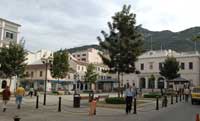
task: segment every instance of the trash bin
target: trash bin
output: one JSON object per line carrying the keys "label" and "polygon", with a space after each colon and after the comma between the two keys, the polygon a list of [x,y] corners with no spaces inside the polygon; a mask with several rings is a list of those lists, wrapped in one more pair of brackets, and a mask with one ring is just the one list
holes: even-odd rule
{"label": "trash bin", "polygon": [[74,108],[79,108],[80,106],[80,94],[74,94],[74,98],[73,105]]}

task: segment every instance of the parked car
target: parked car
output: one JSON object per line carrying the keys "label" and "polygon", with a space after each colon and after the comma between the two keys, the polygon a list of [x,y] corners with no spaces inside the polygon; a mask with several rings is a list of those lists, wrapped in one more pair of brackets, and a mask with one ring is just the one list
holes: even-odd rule
{"label": "parked car", "polygon": [[194,104],[196,102],[200,102],[200,86],[196,87],[194,87],[191,92],[191,103]]}

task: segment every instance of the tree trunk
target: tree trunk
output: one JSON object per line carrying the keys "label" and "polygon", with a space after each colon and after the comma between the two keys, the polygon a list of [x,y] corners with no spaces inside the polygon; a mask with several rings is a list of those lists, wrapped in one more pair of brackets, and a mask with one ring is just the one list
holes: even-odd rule
{"label": "tree trunk", "polygon": [[118,97],[120,97],[120,72],[118,72]]}
{"label": "tree trunk", "polygon": [[56,85],[56,91],[58,91],[59,87],[59,77]]}

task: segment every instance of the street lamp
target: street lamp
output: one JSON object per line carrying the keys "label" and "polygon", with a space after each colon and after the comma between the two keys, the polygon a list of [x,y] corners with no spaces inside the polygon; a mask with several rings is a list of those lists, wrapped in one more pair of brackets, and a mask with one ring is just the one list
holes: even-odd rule
{"label": "street lamp", "polygon": [[77,87],[79,79],[79,74],[77,73],[75,73],[74,78],[76,82],[75,85],[75,95],[77,92]]}
{"label": "street lamp", "polygon": [[49,63],[50,65],[53,59],[52,54],[49,55],[51,56],[47,56],[45,53],[41,59],[42,63],[45,64],[45,81],[44,86],[45,84],[44,91],[44,100],[43,105],[46,105],[46,95],[47,81],[47,70]]}

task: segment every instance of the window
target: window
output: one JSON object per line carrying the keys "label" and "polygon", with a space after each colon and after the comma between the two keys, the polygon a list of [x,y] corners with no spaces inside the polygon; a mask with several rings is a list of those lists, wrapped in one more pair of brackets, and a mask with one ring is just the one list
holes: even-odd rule
{"label": "window", "polygon": [[140,65],[140,69],[143,70],[144,70],[144,64],[143,63]]}
{"label": "window", "polygon": [[153,69],[153,62],[150,62],[149,65],[149,69]]}
{"label": "window", "polygon": [[191,62],[189,62],[189,69],[192,70],[193,68],[193,63]]}
{"label": "window", "polygon": [[160,71],[163,66],[163,63],[159,63],[159,69]]}
{"label": "window", "polygon": [[31,72],[31,77],[33,77],[34,73],[35,72]]}
{"label": "window", "polygon": [[82,54],[82,56],[86,56],[86,54]]}
{"label": "window", "polygon": [[86,61],[86,58],[83,58],[80,60],[85,61]]}
{"label": "window", "polygon": [[27,72],[24,74],[27,76],[29,76],[29,73]]}
{"label": "window", "polygon": [[43,75],[43,72],[41,70],[40,72],[40,77],[44,76]]}
{"label": "window", "polygon": [[80,55],[77,55],[77,57],[80,57]]}
{"label": "window", "polygon": [[6,38],[13,39],[13,33],[9,32],[6,32]]}
{"label": "window", "polygon": [[75,55],[72,56],[75,57]]}
{"label": "window", "polygon": [[185,63],[181,63],[181,69],[184,70],[185,68]]}
{"label": "window", "polygon": [[82,65],[82,70],[83,72],[84,68]]}
{"label": "window", "polygon": [[68,75],[68,79],[70,79],[70,75]]}

